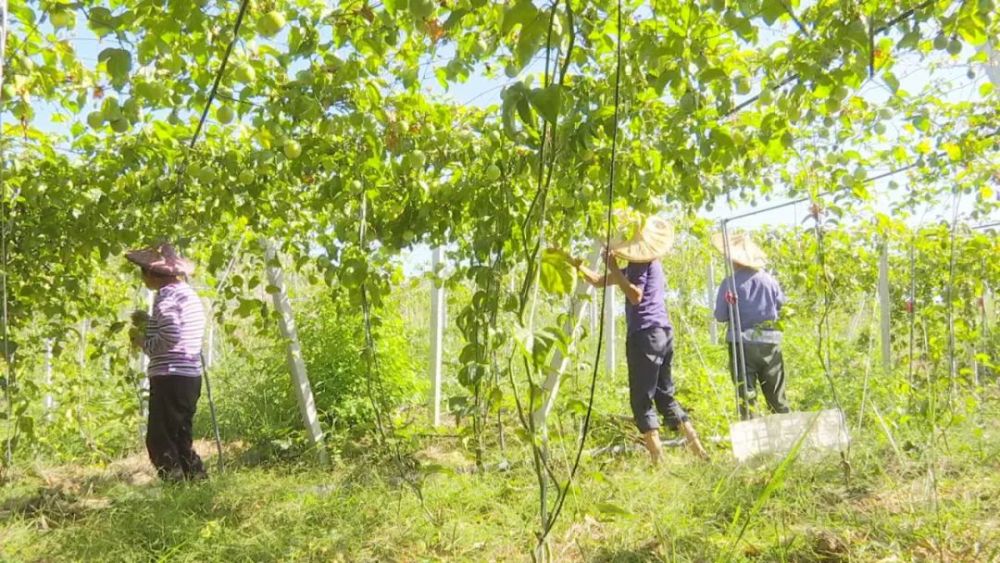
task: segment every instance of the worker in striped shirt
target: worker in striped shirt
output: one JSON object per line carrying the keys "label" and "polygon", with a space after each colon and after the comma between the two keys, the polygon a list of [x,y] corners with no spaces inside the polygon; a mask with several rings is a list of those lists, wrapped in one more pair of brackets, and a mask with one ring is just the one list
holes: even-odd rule
{"label": "worker in striped shirt", "polygon": [[168,481],[203,479],[206,475],[202,461],[192,447],[192,424],[201,389],[202,366],[201,360],[202,343],[206,320],[201,300],[185,279],[194,272],[194,264],[181,257],[170,244],[162,244],[151,248],[129,251],[126,258],[140,267],[143,281],[147,288],[157,291],[151,316],[140,310],[133,314],[132,343],[149,357],[147,372],[150,388],[146,446],[151,461],[161,479]]}

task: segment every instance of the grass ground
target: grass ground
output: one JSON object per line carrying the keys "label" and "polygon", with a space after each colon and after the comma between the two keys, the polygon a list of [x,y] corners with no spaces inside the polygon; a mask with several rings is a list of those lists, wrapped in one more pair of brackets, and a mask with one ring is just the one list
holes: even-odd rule
{"label": "grass ground", "polygon": [[[12,561],[272,561],[421,561],[425,560],[498,561],[529,560],[537,509],[535,476],[527,467],[478,475],[447,471],[430,475],[423,484],[424,504],[406,487],[394,486],[388,462],[358,457],[326,470],[302,465],[240,466],[194,485],[165,485],[153,480],[142,454],[103,467],[29,467],[0,492],[0,559]],[[809,462],[797,461],[782,479],[773,479],[781,460],[736,465],[719,449],[710,464],[700,464],[681,450],[671,450],[663,467],[651,469],[640,454],[587,459],[565,512],[551,539],[551,553],[557,561],[700,561],[723,560],[797,561],[1000,561],[1000,437],[995,408],[979,426],[969,420],[943,434],[934,449],[898,434],[899,456],[874,429],[866,429],[850,450],[850,479],[836,455]],[[437,444],[426,451],[442,464],[459,456]]]}

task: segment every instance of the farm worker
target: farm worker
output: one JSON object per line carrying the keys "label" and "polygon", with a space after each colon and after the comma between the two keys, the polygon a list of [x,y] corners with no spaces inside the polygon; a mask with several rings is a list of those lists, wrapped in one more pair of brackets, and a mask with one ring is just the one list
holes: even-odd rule
{"label": "farm worker", "polygon": [[[716,320],[730,324],[727,331],[730,371],[739,396],[739,412],[742,420],[748,419],[755,400],[756,388],[759,384],[770,410],[775,413],[788,413],[790,409],[785,394],[785,377],[781,347],[782,333],[776,326],[780,309],[786,303],[786,298],[777,280],[764,270],[767,260],[765,253],[756,245],[748,233],[729,235],[729,254],[734,276],[728,276],[723,280],[718,289],[714,313]],[[712,241],[714,246],[726,256],[726,250],[722,234],[717,234]],[[737,327],[740,337],[737,341],[734,336]]]}
{"label": "farm worker", "polygon": [[[665,303],[665,280],[660,258],[668,252],[673,243],[673,228],[668,222],[657,216],[634,220],[634,236],[621,237],[601,253],[607,264],[607,274],[602,276],[583,265],[580,259],[571,260],[587,282],[596,287],[617,286],[625,293],[627,330],[626,351],[630,393],[630,402],[634,420],[654,464],[658,464],[663,455],[659,432],[660,421],[657,412],[663,416],[668,427],[682,432],[690,449],[703,460],[709,458],[687,414],[676,398],[671,366],[674,353],[672,326]],[[628,262],[625,268],[618,269],[617,258]]]}
{"label": "farm worker", "polygon": [[132,314],[133,327],[130,334],[132,343],[148,356],[148,373],[150,388],[146,446],[151,461],[161,479],[168,481],[203,479],[206,475],[202,461],[192,447],[192,423],[200,393],[202,369],[201,358],[202,341],[206,320],[201,300],[186,280],[194,271],[193,263],[181,257],[170,244],[161,244],[157,246],[126,252],[127,259],[140,267],[143,281],[147,288],[157,291],[151,317],[141,310]]}

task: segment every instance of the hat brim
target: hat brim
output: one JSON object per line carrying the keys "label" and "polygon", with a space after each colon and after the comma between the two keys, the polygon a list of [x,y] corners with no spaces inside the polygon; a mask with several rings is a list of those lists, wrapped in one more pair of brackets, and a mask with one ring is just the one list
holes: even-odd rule
{"label": "hat brim", "polygon": [[[728,253],[727,252],[725,242],[721,234],[715,234],[712,238],[712,245],[724,256],[728,256],[730,261],[738,265],[758,270],[763,269],[767,266],[767,255],[750,239],[746,238],[742,235],[731,237]],[[737,238],[736,243],[731,239]]]}
{"label": "hat brim", "polygon": [[153,273],[164,276],[189,276],[193,274],[195,269],[193,263],[185,259],[178,257],[165,257],[155,250],[147,248],[143,249],[129,250],[125,255],[126,259],[140,267]]}
{"label": "hat brim", "polygon": [[616,257],[632,262],[641,263],[654,261],[666,255],[672,248],[674,241],[674,233],[673,226],[665,220],[655,216],[647,219],[639,233],[628,240],[611,244],[609,250]]}

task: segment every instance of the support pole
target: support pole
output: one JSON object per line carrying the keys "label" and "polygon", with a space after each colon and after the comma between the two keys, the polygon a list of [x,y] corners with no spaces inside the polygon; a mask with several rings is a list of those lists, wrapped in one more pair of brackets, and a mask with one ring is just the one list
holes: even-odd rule
{"label": "support pole", "polygon": [[279,315],[279,329],[286,342],[286,359],[293,381],[293,385],[303,422],[311,443],[316,449],[321,463],[329,463],[323,440],[323,434],[319,421],[314,398],[303,358],[292,308],[287,295],[283,272],[274,242],[267,239],[264,243],[265,250],[266,274],[273,291],[272,296],[274,306]]}
{"label": "support pole", "polygon": [[881,349],[882,367],[884,373],[888,374],[891,370],[891,300],[888,273],[888,240],[883,240],[881,245],[879,265],[878,291],[880,307]]}
{"label": "support pole", "polygon": [[432,424],[435,427],[439,426],[441,422],[442,370],[443,340],[443,333],[445,322],[445,310],[444,305],[445,293],[443,285],[438,277],[439,270],[441,266],[443,252],[441,247],[436,247],[432,253],[432,268],[433,276],[431,292],[430,361],[429,369],[431,382],[431,402]]}
{"label": "support pole", "polygon": [[[540,405],[532,414],[535,430],[544,434],[546,427],[545,423],[554,405],[558,395],[561,377],[570,364],[570,358],[581,335],[587,315],[588,304],[592,304],[592,297],[595,292],[592,286],[583,279],[578,279],[576,284],[570,312],[564,323],[563,330],[569,339],[566,356],[557,347],[552,358],[546,379],[543,383],[541,388],[544,397]],[[600,255],[599,251],[595,251],[590,258],[589,262],[595,270],[599,263]],[[614,341],[606,332],[605,343],[609,344]],[[593,302],[592,306],[596,308],[597,303]]]}

